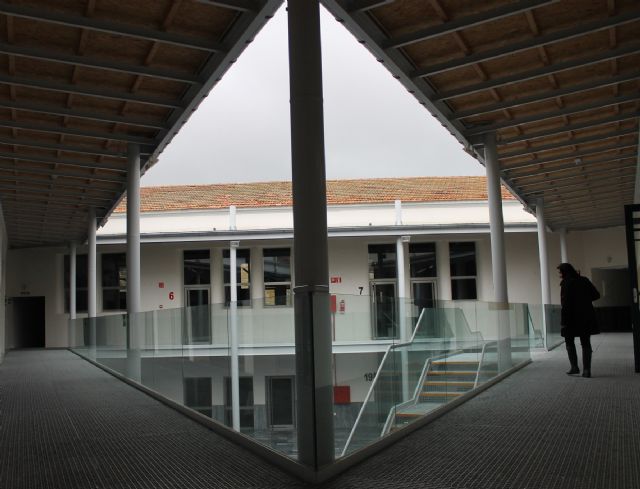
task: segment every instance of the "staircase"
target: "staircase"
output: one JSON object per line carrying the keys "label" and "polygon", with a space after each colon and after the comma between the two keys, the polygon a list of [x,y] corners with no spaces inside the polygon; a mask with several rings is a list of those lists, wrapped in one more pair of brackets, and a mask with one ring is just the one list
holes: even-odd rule
{"label": "staircase", "polygon": [[390,425],[390,432],[401,428],[415,419],[462,395],[471,390],[477,385],[496,375],[498,369],[494,361],[490,361],[486,356],[482,360],[482,369],[480,364],[481,358],[480,352],[454,352],[440,358],[430,361],[423,378],[421,389],[415,403],[398,406],[395,415],[395,419]]}

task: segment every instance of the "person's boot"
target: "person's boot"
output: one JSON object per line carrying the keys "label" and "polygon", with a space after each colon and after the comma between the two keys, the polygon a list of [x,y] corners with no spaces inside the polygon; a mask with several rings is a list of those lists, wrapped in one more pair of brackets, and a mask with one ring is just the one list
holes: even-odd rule
{"label": "person's boot", "polygon": [[583,350],[583,372],[582,376],[586,378],[590,378],[591,376],[591,363],[592,351],[588,350]]}
{"label": "person's boot", "polygon": [[577,353],[574,348],[573,350],[568,349],[568,355],[571,366],[570,370],[566,373],[569,375],[579,374],[580,372],[578,365],[578,362]]}

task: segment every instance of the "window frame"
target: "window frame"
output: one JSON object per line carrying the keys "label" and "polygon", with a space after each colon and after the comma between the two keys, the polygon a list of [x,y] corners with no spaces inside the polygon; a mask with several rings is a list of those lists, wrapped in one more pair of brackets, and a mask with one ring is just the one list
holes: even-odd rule
{"label": "window frame", "polygon": [[[246,288],[242,288],[242,282],[238,280],[237,287],[238,291],[243,290],[248,290],[248,299],[238,299],[237,304],[238,307],[252,307],[251,286],[251,248],[236,248],[236,266],[239,270],[241,275],[242,264],[238,264],[238,258],[241,256],[246,259],[247,273],[248,279]],[[225,307],[229,307],[230,303],[230,273],[230,250],[224,247],[222,255],[222,277],[223,283],[224,303]],[[229,282],[225,281],[226,269],[227,264],[225,260],[228,260],[229,274]]]}
{"label": "window frame", "polygon": [[[125,252],[116,252],[114,253],[102,253],[100,258],[101,262],[101,281],[102,311],[127,311],[127,288],[128,278],[127,257]],[[124,256],[124,288],[122,285],[122,277],[119,276],[122,268],[118,268],[118,285],[105,285],[105,268],[104,263],[106,257],[113,257],[116,256]],[[122,294],[124,294],[124,307],[113,308],[111,307],[105,307],[106,302],[105,299],[105,292],[116,290],[119,292],[119,305],[122,306]]]}
{"label": "window frame", "polygon": [[[76,254],[76,313],[88,313],[88,254]],[[63,309],[66,314],[70,313],[70,254],[65,254],[63,257]],[[79,264],[83,257],[85,262],[86,282],[87,286],[83,287],[77,285],[81,282],[80,278],[81,268]],[[84,291],[86,308],[82,309],[77,307],[79,303],[78,296]]]}
{"label": "window frame", "polygon": [[[263,277],[263,306],[268,308],[289,307],[293,307],[292,294],[292,266],[293,262],[291,252],[291,248],[285,247],[281,247],[277,248],[264,248],[262,251]],[[271,281],[267,282],[265,275],[266,275],[265,258],[267,258],[266,252],[271,251],[280,251],[285,250],[288,252],[289,264],[289,281],[279,281],[275,282]],[[267,304],[267,293],[266,295],[267,286],[284,286],[288,286],[286,297],[286,304]],[[277,258],[285,255],[273,255],[269,257]],[[275,302],[275,295],[274,300]]]}
{"label": "window frame", "polygon": [[[451,288],[452,300],[478,300],[478,280],[477,282],[478,274],[477,251],[476,241],[451,241],[449,244],[449,258],[450,274]],[[459,244],[469,244],[473,245],[473,255],[475,275],[454,275],[452,269],[451,250],[451,246]],[[454,298],[454,291],[457,289],[453,286],[455,281],[461,281],[464,280],[473,280],[475,293],[475,298]]]}

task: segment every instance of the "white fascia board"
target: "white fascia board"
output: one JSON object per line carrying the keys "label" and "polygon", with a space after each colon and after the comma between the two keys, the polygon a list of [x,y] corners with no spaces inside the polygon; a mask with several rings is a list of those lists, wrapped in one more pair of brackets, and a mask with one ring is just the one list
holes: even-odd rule
{"label": "white fascia board", "polygon": [[[489,224],[459,224],[417,226],[367,226],[348,228],[328,228],[328,238],[341,237],[363,237],[408,235],[413,236],[429,235],[489,233]],[[226,242],[232,240],[246,241],[251,240],[260,240],[293,239],[293,230],[289,229],[277,230],[215,231],[199,232],[164,233],[141,234],[141,243],[174,243],[197,242]],[[505,233],[537,232],[536,223],[520,222],[522,223],[505,223]],[[108,235],[97,236],[97,243],[101,245],[124,244],[126,240],[126,234]]]}

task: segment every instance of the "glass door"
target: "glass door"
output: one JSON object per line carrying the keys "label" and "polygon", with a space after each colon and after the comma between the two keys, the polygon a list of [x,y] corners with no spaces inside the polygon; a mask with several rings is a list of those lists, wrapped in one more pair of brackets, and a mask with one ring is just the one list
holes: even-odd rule
{"label": "glass door", "polygon": [[395,281],[376,281],[370,283],[371,289],[373,329],[373,333],[374,339],[382,339],[395,338],[397,333],[396,322],[396,285]]}
{"label": "glass door", "polygon": [[269,423],[270,427],[276,429],[290,429],[294,427],[294,415],[295,411],[294,400],[294,377],[269,377],[267,380],[268,409]]}
{"label": "glass door", "polygon": [[625,215],[626,235],[628,258],[629,274],[631,281],[630,285],[632,301],[631,310],[631,316],[633,332],[634,353],[635,361],[635,372],[640,373],[640,297],[638,278],[640,274],[640,270],[638,267],[640,263],[640,204],[634,204],[625,206]]}
{"label": "glass door", "polygon": [[436,330],[436,326],[437,322],[435,317],[436,311],[436,282],[433,280],[411,280],[411,286],[412,300],[414,307],[414,311],[415,317],[413,323],[416,324],[424,309],[427,316],[424,320],[423,325],[417,335],[421,336],[434,337],[440,336]]}
{"label": "glass door", "polygon": [[201,343],[211,343],[210,305],[209,296],[209,288],[197,287],[187,287],[185,290],[185,340],[186,344]]}

